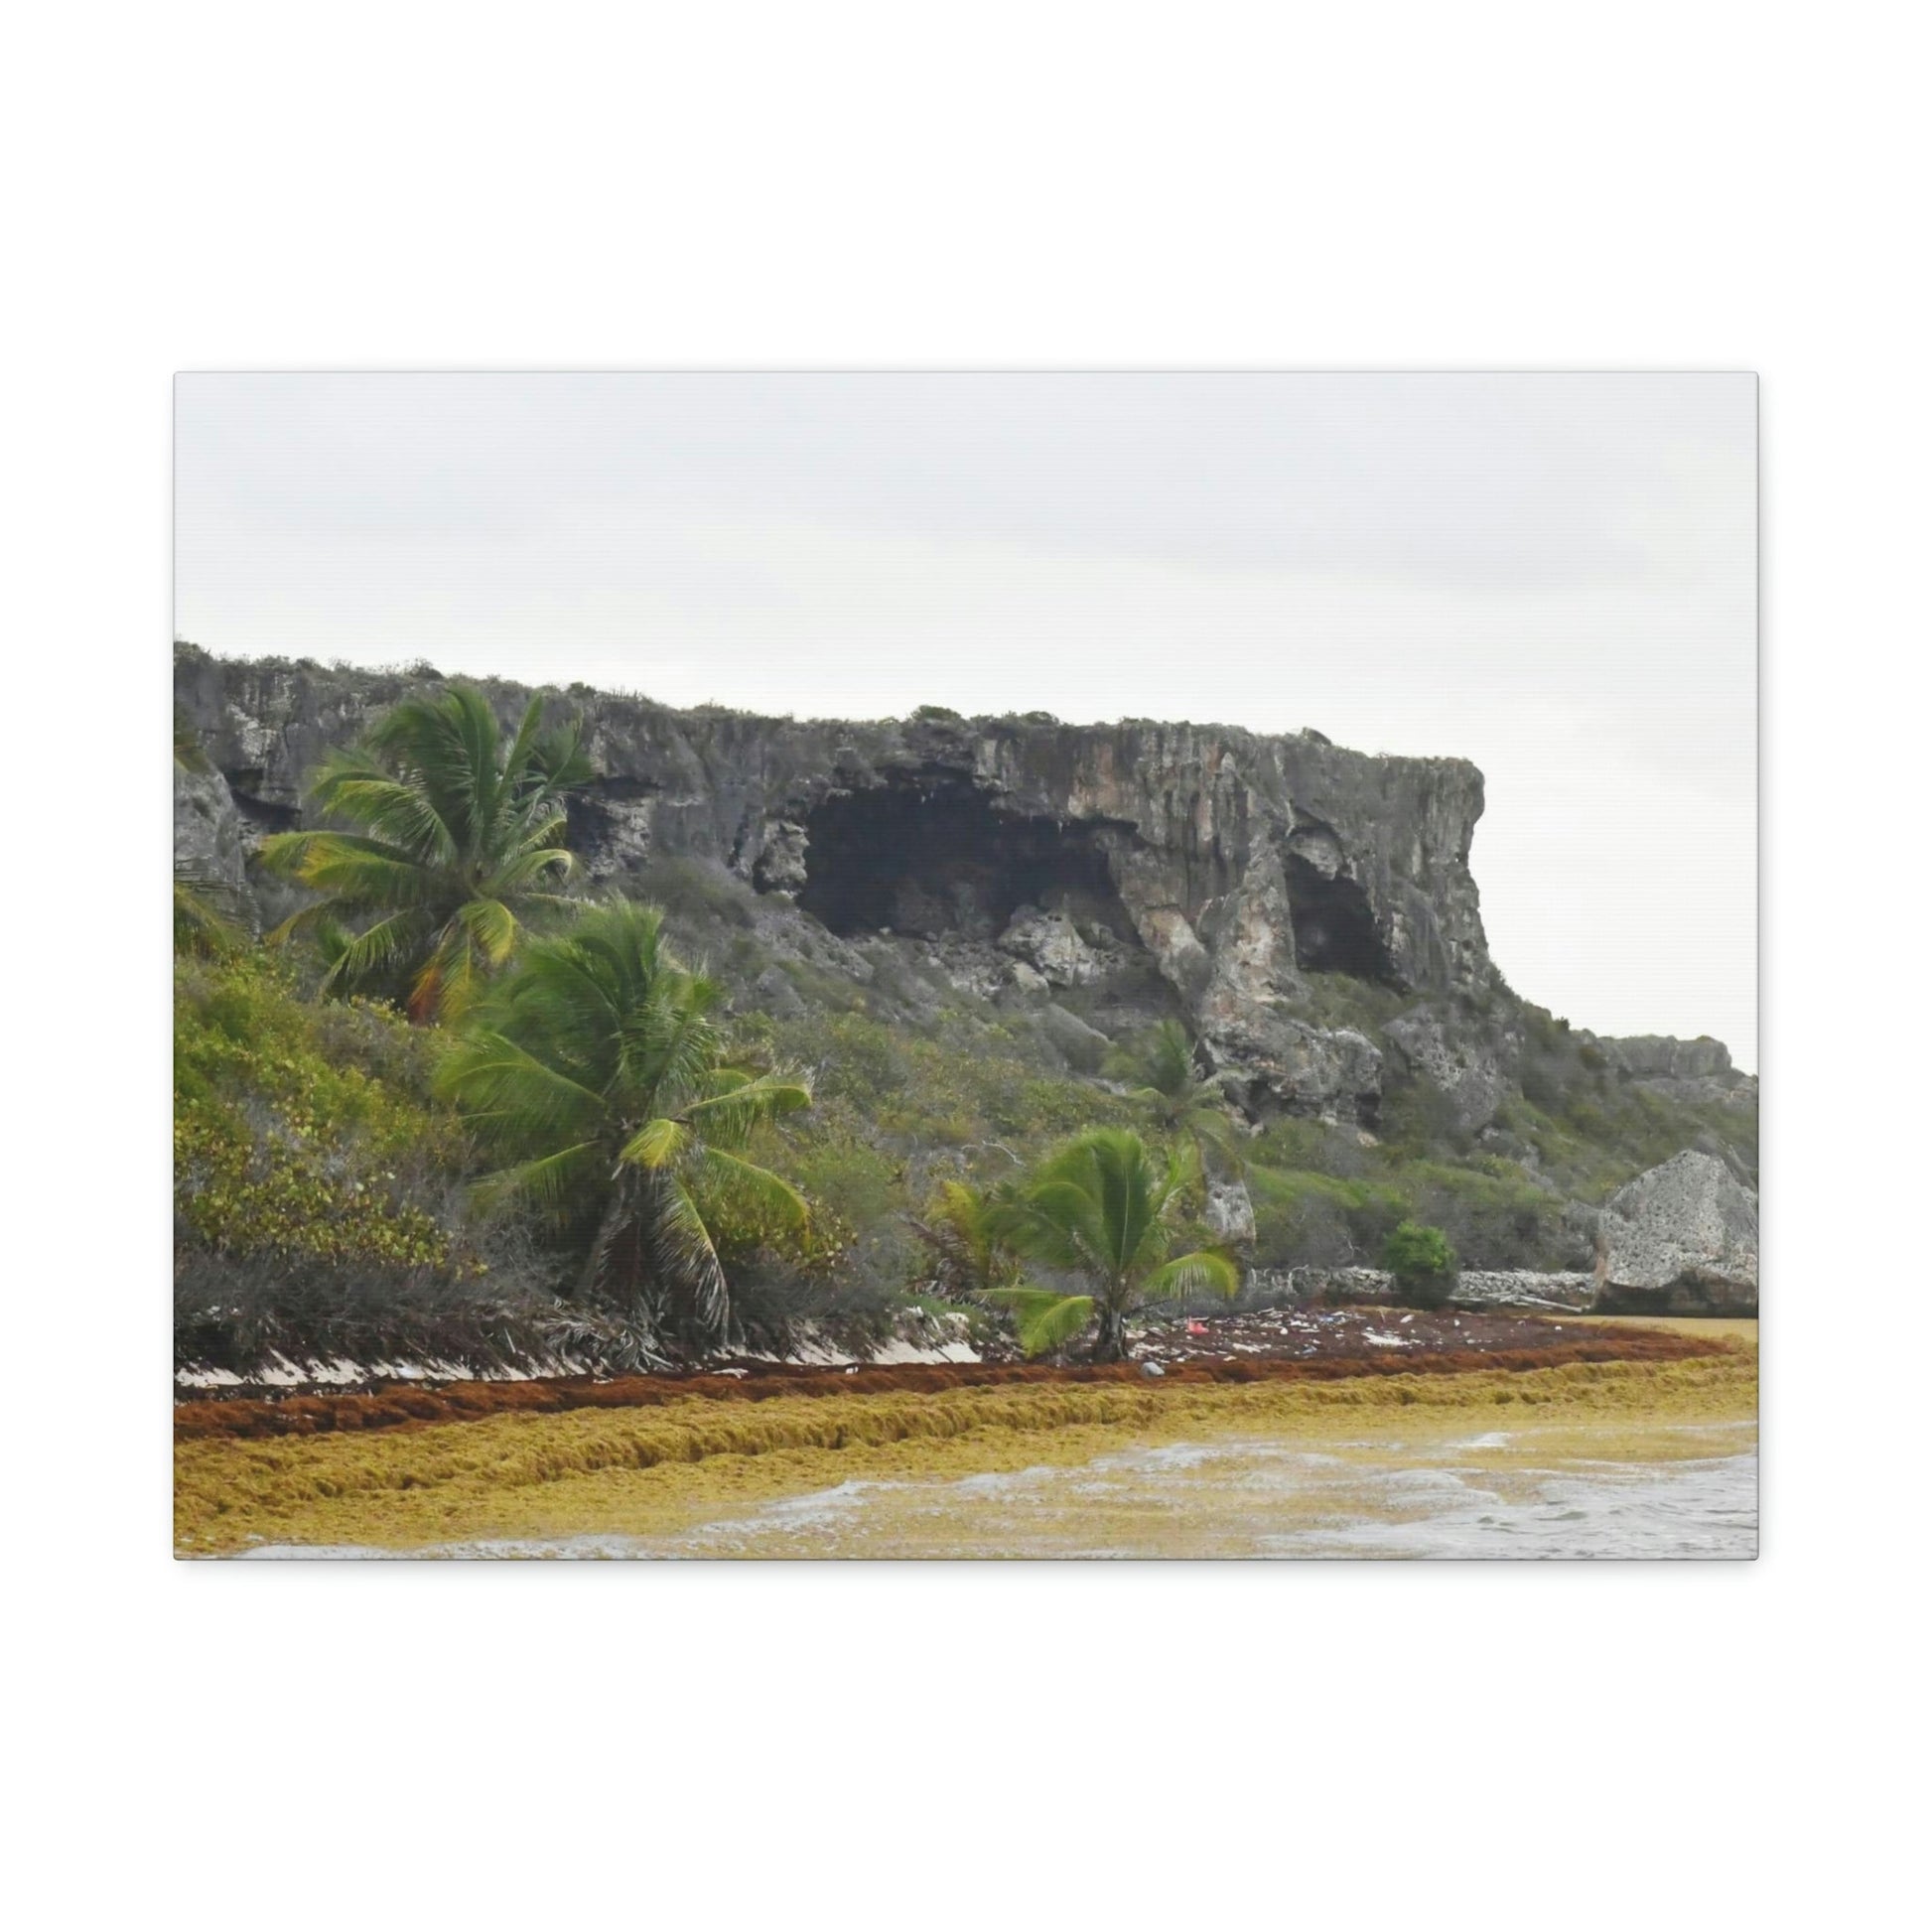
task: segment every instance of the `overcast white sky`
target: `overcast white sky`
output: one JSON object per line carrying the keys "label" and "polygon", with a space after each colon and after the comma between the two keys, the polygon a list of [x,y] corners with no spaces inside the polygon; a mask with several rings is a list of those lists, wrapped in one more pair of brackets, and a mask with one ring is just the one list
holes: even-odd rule
{"label": "overcast white sky", "polygon": [[1755,1068],[1755,380],[1748,375],[184,375],[177,391],[177,633],[226,655],[274,653],[597,685],[797,715],[882,716],[936,702],[970,713],[1043,709],[1077,722],[1139,714],[1286,731],[1309,725],[1361,750],[1469,757],[1486,772],[1488,805],[1472,853],[1493,953],[1516,990],[1600,1033],[1714,1034]]}

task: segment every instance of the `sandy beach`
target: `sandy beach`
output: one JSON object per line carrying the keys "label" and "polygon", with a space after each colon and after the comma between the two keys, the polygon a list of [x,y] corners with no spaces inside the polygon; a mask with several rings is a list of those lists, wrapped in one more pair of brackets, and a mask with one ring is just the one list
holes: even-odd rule
{"label": "sandy beach", "polygon": [[1541,1325],[1546,1366],[1523,1348],[1457,1352],[1454,1368],[1384,1364],[1395,1351],[1370,1348],[1327,1364],[1229,1355],[1213,1346],[1165,1372],[947,1367],[748,1377],[650,1378],[558,1391],[523,1383],[514,1406],[492,1407],[491,1385],[406,1393],[427,1415],[389,1414],[386,1396],[290,1398],[339,1405],[330,1426],[281,1435],[235,1433],[257,1421],[246,1404],[191,1403],[178,1406],[177,1548],[184,1555],[366,1553],[475,1556],[1748,1555],[1755,1551],[1755,1323],[1582,1321]]}

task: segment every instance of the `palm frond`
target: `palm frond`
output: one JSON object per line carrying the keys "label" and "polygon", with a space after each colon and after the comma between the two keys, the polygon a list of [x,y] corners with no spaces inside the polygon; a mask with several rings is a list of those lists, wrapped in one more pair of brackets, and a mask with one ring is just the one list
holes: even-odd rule
{"label": "palm frond", "polygon": [[360,768],[325,771],[310,788],[309,801],[313,809],[365,826],[372,833],[407,850],[420,864],[442,867],[454,866],[462,855],[457,835],[420,782]]}
{"label": "palm frond", "polygon": [[520,927],[510,907],[499,898],[480,897],[465,901],[457,910],[455,917],[485,963],[491,967],[500,966],[510,955],[520,934]]}
{"label": "palm frond", "polygon": [[535,1140],[579,1141],[594,1138],[606,1121],[605,1098],[501,1033],[479,1032],[460,1044],[440,1065],[433,1084],[440,1097],[455,1101],[474,1121],[498,1138],[519,1136]]}
{"label": "palm frond", "polygon": [[527,1203],[552,1220],[570,1216],[601,1178],[606,1165],[599,1142],[583,1141],[486,1175],[473,1185],[472,1195],[481,1210],[486,1213],[511,1202]]}
{"label": "palm frond", "polygon": [[648,1177],[657,1183],[651,1191],[651,1211],[644,1226],[654,1276],[666,1293],[667,1324],[696,1346],[709,1346],[723,1340],[728,1320],[729,1291],[724,1269],[698,1205],[683,1181],[659,1175]]}
{"label": "palm frond", "polygon": [[1002,1231],[1002,1212],[1011,1200],[1011,1189],[1003,1187],[985,1191],[960,1180],[943,1181],[920,1216],[907,1216],[912,1231],[934,1252],[943,1284],[954,1294],[977,1294],[1008,1284],[1018,1271],[1019,1258]]}
{"label": "palm frond", "polygon": [[1030,1286],[1023,1285],[989,1291],[987,1299],[1009,1310],[1014,1315],[1017,1334],[1024,1352],[1031,1357],[1058,1349],[1076,1337],[1091,1321],[1095,1304],[1089,1295],[1063,1295]]}
{"label": "palm frond", "polygon": [[794,1232],[810,1224],[810,1204],[794,1185],[771,1171],[712,1146],[705,1146],[698,1159],[706,1177],[728,1197],[736,1199],[774,1225]]}
{"label": "palm frond", "polygon": [[1148,1275],[1143,1286],[1143,1299],[1151,1301],[1181,1300],[1199,1294],[1215,1294],[1231,1299],[1241,1291],[1242,1271],[1230,1257],[1216,1250],[1202,1250],[1172,1259]]}
{"label": "palm frond", "polygon": [[505,896],[524,892],[538,881],[561,882],[570,878],[580,868],[576,856],[555,842],[517,852],[494,871],[489,882],[494,891]]}
{"label": "palm frond", "polygon": [[217,908],[210,894],[198,884],[179,876],[174,883],[174,950],[213,958],[226,957],[242,949],[247,937],[241,927]]}
{"label": "palm frond", "polygon": [[311,841],[293,868],[293,876],[312,890],[329,895],[340,911],[390,910],[427,904],[437,897],[438,878],[410,859],[377,850],[358,849],[333,833],[302,835]]}
{"label": "palm frond", "polygon": [[[354,935],[332,963],[323,983],[326,991],[341,986],[351,991],[386,974],[420,947],[427,933],[428,922],[420,910],[406,909],[395,912]],[[278,932],[295,924],[291,919]]]}
{"label": "palm frond", "polygon": [[723,1091],[686,1103],[680,1110],[681,1118],[697,1124],[710,1143],[741,1145],[756,1128],[812,1105],[813,1095],[809,1075],[773,1071],[739,1081]]}
{"label": "palm frond", "polygon": [[532,749],[528,760],[528,768],[538,781],[539,795],[547,799],[582,784],[594,776],[594,766],[583,742],[582,721],[573,721],[568,725],[541,735]]}
{"label": "palm frond", "polygon": [[659,1117],[648,1122],[625,1142],[619,1155],[621,1160],[645,1170],[661,1170],[674,1167],[692,1147],[695,1138],[689,1127],[679,1120]]}

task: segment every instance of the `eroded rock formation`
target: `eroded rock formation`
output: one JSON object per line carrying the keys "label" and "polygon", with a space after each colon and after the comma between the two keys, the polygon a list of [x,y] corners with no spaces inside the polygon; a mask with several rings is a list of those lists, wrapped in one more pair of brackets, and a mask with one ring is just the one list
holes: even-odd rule
{"label": "eroded rock formation", "polygon": [[176,762],[174,768],[174,868],[176,880],[206,899],[213,910],[225,916],[247,918],[252,906],[245,874],[249,843],[228,784],[218,771]]}
{"label": "eroded rock formation", "polygon": [[[571,841],[594,880],[621,886],[670,862],[689,862],[748,897],[763,951],[785,965],[893,991],[910,1021],[929,1016],[951,991],[1030,1010],[1069,1067],[1097,1072],[1110,1039],[1172,1015],[1189,1023],[1208,1066],[1254,1119],[1284,1111],[1373,1130],[1392,1087],[1418,1085],[1438,1095],[1444,1128],[1536,1170],[1535,1150],[1493,1122],[1525,1084],[1525,1010],[1490,962],[1469,861],[1483,778],[1466,760],[1363,756],[1311,733],[1270,738],[1227,728],[1144,722],[1071,727],[1040,714],[971,720],[931,711],[902,722],[798,721],[658,704],[576,686],[542,693],[553,718],[581,717],[599,777],[571,801]],[[177,715],[217,772],[177,772],[177,852],[242,891],[245,855],[264,832],[300,824],[305,786],[318,762],[408,692],[442,683],[431,668],[375,673],[303,662],[219,660],[184,644],[176,656]],[[1757,1088],[1716,1040],[1603,1039],[1578,1033],[1603,1077],[1708,1107],[1754,1109]],[[247,910],[265,924],[292,909],[292,890],[246,866]],[[776,969],[759,975],[753,997],[783,1016],[799,1001],[795,983]],[[526,688],[488,681],[483,687],[506,720],[529,702]]]}
{"label": "eroded rock formation", "polygon": [[1693,1313],[1756,1311],[1758,1285],[1758,1200],[1755,1192],[1737,1180],[1723,1161],[1689,1149],[1624,1185],[1609,1201],[1601,1220],[1598,1274],[1605,1305]]}
{"label": "eroded rock formation", "polygon": [[[669,856],[720,865],[847,946],[882,934],[939,957],[971,991],[1035,1000],[1075,986],[1094,996],[1084,1027],[1105,1031],[1110,1007],[1136,1021],[1163,1007],[1192,1021],[1206,1051],[1253,1103],[1372,1123],[1382,1082],[1381,1053],[1361,1033],[1317,1025],[1303,1010],[1311,971],[1436,996],[1482,996],[1499,984],[1485,944],[1468,850],[1482,803],[1481,774],[1464,760],[1371,757],[1337,748],[1313,733],[1268,738],[1230,729],[1137,722],[1078,728],[1040,716],[837,723],[691,711],[577,688],[544,694],[556,715],[581,715],[600,776],[572,806],[572,837],[594,877],[613,879]],[[256,832],[299,823],[304,787],[318,760],[411,689],[438,683],[433,672],[373,673],[297,663],[224,661],[185,646],[177,654],[177,706],[224,776],[242,821]],[[485,686],[506,718],[528,701],[522,687]]]}

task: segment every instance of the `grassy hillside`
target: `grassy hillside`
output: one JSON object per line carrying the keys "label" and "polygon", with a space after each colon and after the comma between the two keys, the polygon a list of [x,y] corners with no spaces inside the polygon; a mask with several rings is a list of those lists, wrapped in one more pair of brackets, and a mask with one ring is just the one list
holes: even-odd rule
{"label": "grassy hillside", "polygon": [[[569,1347],[622,1365],[623,1324],[577,1299],[576,1261],[530,1223],[483,1213],[472,1188],[486,1164],[456,1114],[433,1097],[434,1074],[452,1036],[371,1002],[317,999],[314,964],[249,943],[209,947],[190,921],[176,968],[177,1355],[182,1362],[253,1370],[278,1353],[363,1360],[434,1356],[487,1369],[546,1348]],[[1093,1126],[1133,1126],[1154,1137],[1152,1111],[1066,1045],[1037,1007],[1006,1007],[966,995],[908,955],[885,952],[866,982],[795,956],[760,925],[756,897],[735,879],[675,864],[647,877],[679,950],[723,983],[729,1049],[745,1064],[808,1069],[817,1092],[813,1108],[762,1130],[750,1153],[800,1187],[815,1209],[809,1237],[786,1245],[721,1207],[716,1230],[746,1336],[781,1343],[806,1318],[878,1333],[896,1310],[929,1295],[934,1261],[914,1222],[943,1180],[1009,1180],[1065,1136]],[[1521,1090],[1483,1136],[1457,1135],[1432,1087],[1392,1085],[1377,1133],[1280,1118],[1239,1142],[1257,1214],[1256,1268],[1373,1260],[1399,1221],[1443,1227],[1465,1266],[1553,1268],[1589,1263],[1589,1204],[1685,1146],[1715,1143],[1754,1168],[1754,1115],[1672,1103],[1617,1076],[1589,1043],[1536,1009],[1522,1009]],[[1316,977],[1309,1017],[1376,1038],[1410,1003],[1402,994],[1335,976]]]}
{"label": "grassy hillside", "polygon": [[[274,1351],[361,1356],[431,1351],[483,1366],[595,1328],[569,1317],[570,1269],[530,1228],[481,1215],[468,1191],[483,1165],[456,1117],[429,1094],[444,1036],[372,1004],[314,1002],[288,967],[255,948],[225,960],[183,959],[176,971],[177,1307],[182,1359],[247,1369]],[[743,1056],[813,1070],[815,1107],[762,1137],[758,1156],[796,1182],[818,1210],[814,1246],[806,1256],[766,1254],[752,1231],[732,1244],[745,1311],[778,1327],[814,1314],[873,1324],[927,1292],[932,1261],[913,1220],[942,1179],[1009,1179],[1063,1136],[1093,1125],[1149,1126],[1148,1110],[1111,1083],[1069,1071],[1034,1019],[963,1000],[923,1025],[872,1017],[864,993],[840,986],[840,1007],[781,1019],[748,1008],[730,1023]],[[1389,1231],[1406,1218],[1445,1228],[1465,1265],[1546,1268],[1588,1265],[1589,1224],[1572,1200],[1594,1199],[1715,1128],[1747,1142],[1750,1122],[1709,1115],[1586,1077],[1540,1105],[1508,1103],[1502,1122],[1534,1155],[1536,1168],[1412,1127],[1388,1140],[1301,1119],[1270,1122],[1244,1148],[1257,1220],[1256,1267],[1375,1260]]]}
{"label": "grassy hillside", "polygon": [[[793,1129],[793,1173],[852,1221],[864,1263],[885,1284],[901,1284],[922,1258],[904,1220],[942,1176],[996,1183],[1062,1136],[1091,1125],[1149,1125],[1149,1112],[1113,1083],[1069,1065],[1036,1011],[1005,1009],[940,984],[926,1013],[891,969],[862,984],[774,954],[757,936],[755,896],[739,882],[685,863],[658,866],[645,881],[688,955],[702,958],[733,988],[745,1041],[817,1071],[819,1105]],[[1522,1007],[1524,1095],[1507,1101],[1489,1137],[1455,1134],[1435,1089],[1417,1082],[1391,1084],[1377,1135],[1292,1118],[1267,1123],[1244,1148],[1257,1214],[1256,1267],[1374,1260],[1388,1231],[1406,1217],[1444,1227],[1466,1266],[1580,1268],[1590,1263],[1589,1217],[1579,1210],[1687,1147],[1714,1140],[1753,1173],[1757,1157],[1755,1111],[1672,1102],[1618,1077],[1593,1046],[1540,1009]],[[1311,1021],[1355,1029],[1386,1049],[1385,1026],[1416,1002],[1402,992],[1338,975],[1311,975]],[[759,983],[773,965],[810,1011],[783,1021],[760,1012]],[[1059,1001],[1082,1012],[1077,990]]]}

